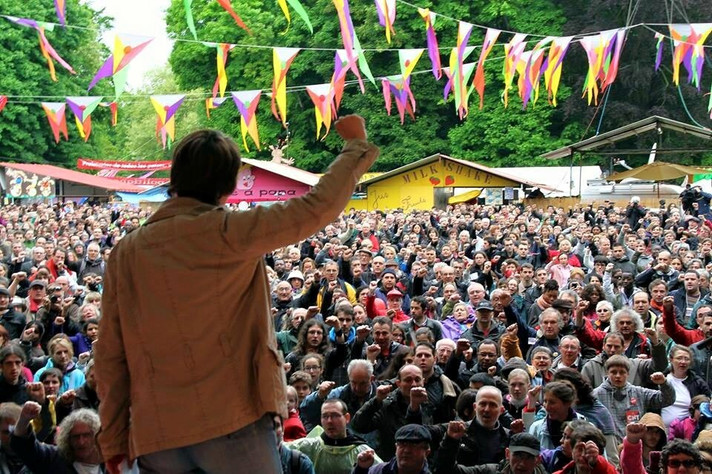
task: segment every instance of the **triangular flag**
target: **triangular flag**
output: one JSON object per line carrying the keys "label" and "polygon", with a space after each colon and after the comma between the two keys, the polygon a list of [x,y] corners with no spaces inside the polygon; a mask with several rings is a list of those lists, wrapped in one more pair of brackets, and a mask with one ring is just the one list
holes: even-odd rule
{"label": "triangular flag", "polygon": [[113,102],[102,102],[98,105],[102,107],[107,107],[110,109],[111,115],[111,123],[112,127],[117,125],[118,117],[118,105],[116,101],[111,101]]}
{"label": "triangular flag", "polygon": [[186,95],[154,95],[149,98],[157,114],[157,120],[156,133],[160,136],[164,149],[174,141],[175,137],[175,115]]}
{"label": "triangular flag", "polygon": [[246,135],[249,133],[255,144],[258,150],[260,150],[259,138],[257,124],[256,111],[261,95],[261,90],[252,90],[250,91],[240,91],[231,93],[234,102],[241,116],[241,132],[245,149],[249,151],[246,140]]}
{"label": "triangular flag", "polygon": [[404,78],[398,74],[397,76],[389,76],[382,79],[382,86],[384,98],[388,115],[391,115],[391,95],[395,98],[396,104],[402,124],[404,123],[404,119],[406,111],[415,121],[414,111],[415,113],[415,100],[410,89],[410,78]]}
{"label": "triangular flag", "polygon": [[418,8],[418,11],[424,21],[426,26],[427,44],[429,55],[431,61],[433,74],[438,81],[442,76],[442,68],[438,43],[434,26],[436,14],[428,9]]}
{"label": "triangular flag", "polygon": [[220,5],[230,14],[238,25],[250,34],[252,34],[249,28],[245,24],[238,14],[234,10],[231,5],[230,0],[217,0]]}
{"label": "triangular flag", "polygon": [[396,0],[375,0],[380,25],[386,27],[386,38],[389,45],[391,42],[391,36],[396,34],[393,26],[396,14]]}
{"label": "triangular flag", "polygon": [[323,124],[325,128],[325,132],[323,138],[329,133],[332,119],[332,105],[334,97],[334,92],[331,84],[320,84],[316,85],[306,86],[306,90],[315,107],[316,131],[317,139],[319,139],[322,126]]}
{"label": "triangular flag", "polygon": [[215,98],[211,97],[205,100],[206,104],[206,114],[209,119],[211,116],[211,111],[217,108],[222,105],[227,98],[223,97],[219,98]]}
{"label": "triangular flag", "polygon": [[293,8],[306,24],[308,29],[313,35],[313,27],[308,16],[306,11],[299,1],[300,0],[278,0],[278,3],[283,13],[287,20],[288,24],[288,29],[291,22],[291,18],[287,3]]}
{"label": "triangular flag", "polygon": [[609,85],[613,83],[617,75],[619,60],[625,38],[626,29],[620,29],[603,31],[595,35],[585,37],[580,40],[580,44],[586,50],[589,66],[583,88],[583,96],[588,96],[588,104],[597,104],[599,91],[604,92]]}
{"label": "triangular flag", "polygon": [[[350,13],[348,0],[332,0],[336,9],[338,17],[344,49],[346,53],[353,72],[359,80],[359,84],[363,94],[365,92],[359,71],[359,68],[374,85],[376,80],[372,75],[359,41],[355,33]],[[358,58],[358,69],[355,64],[355,58]]]}
{"label": "triangular flag", "polygon": [[75,117],[75,121],[81,137],[86,141],[88,140],[91,133],[91,114],[99,104],[104,97],[67,97],[66,100]]}
{"label": "triangular flag", "polygon": [[483,108],[485,83],[484,64],[487,57],[494,46],[501,32],[500,30],[488,28],[485,37],[481,50],[475,73],[475,77],[473,83],[475,90],[477,91],[480,98],[480,109]]}
{"label": "triangular flag", "polygon": [[60,142],[60,131],[64,136],[65,140],[68,140],[68,135],[66,121],[66,107],[65,103],[59,102],[60,103],[52,102],[42,102],[41,104],[46,114],[54,136],[56,144]]}
{"label": "triangular flag", "polygon": [[3,95],[0,95],[0,113],[4,109],[7,104],[8,100],[7,96]]}
{"label": "triangular flag", "polygon": [[56,14],[61,25],[64,26],[66,25],[66,0],[54,0]]}
{"label": "triangular flag", "polygon": [[401,73],[404,79],[408,78],[411,74],[424,51],[424,49],[398,49],[400,67]]}
{"label": "triangular flag", "polygon": [[286,99],[286,76],[292,62],[301,49],[298,48],[273,48],[273,60],[274,78],[272,88],[272,111],[274,116],[286,127],[287,120],[286,119],[287,114]]}
{"label": "triangular flag", "polygon": [[556,99],[562,71],[563,60],[571,43],[573,36],[563,37],[555,38],[550,47],[544,71],[545,86],[548,94],[548,100],[555,106],[558,104]]}
{"label": "triangular flag", "polygon": [[184,9],[186,17],[186,21],[189,29],[191,32],[195,40],[197,40],[197,34],[192,13],[192,0],[184,0]]}
{"label": "triangular flag", "polygon": [[700,89],[702,71],[705,58],[704,43],[712,31],[712,23],[698,23],[694,24],[675,24],[669,25],[670,34],[673,40],[673,82],[679,86],[679,77],[680,65],[683,63],[688,73],[688,83],[691,83]]}
{"label": "triangular flag", "polygon": [[45,31],[53,31],[54,25],[50,23],[39,22],[34,20],[14,17],[10,16],[6,16],[7,19],[17,24],[35,29],[38,34],[40,49],[43,56],[47,61],[51,77],[53,81],[57,81],[53,59],[56,61],[72,74],[77,74],[70,65],[60,57],[46,38]]}
{"label": "triangular flag", "polygon": [[217,56],[216,60],[217,64],[217,77],[212,90],[212,97],[216,98],[219,92],[220,97],[224,97],[228,79],[226,71],[226,65],[229,52],[237,45],[222,43],[218,44],[212,43],[203,43],[204,45],[217,48]]}
{"label": "triangular flag", "polygon": [[508,106],[508,93],[512,86],[514,77],[519,59],[526,46],[525,40],[527,35],[525,34],[518,33],[504,46],[505,52],[505,57],[503,71],[505,86],[502,95],[505,108]]}
{"label": "triangular flag", "polygon": [[126,68],[129,64],[152,40],[152,39],[143,42],[127,38],[123,38],[116,34],[114,41],[114,47],[111,55],[105,61],[92,80],[88,88],[90,90],[102,79],[114,76],[115,96],[117,99],[125,88],[127,70]]}

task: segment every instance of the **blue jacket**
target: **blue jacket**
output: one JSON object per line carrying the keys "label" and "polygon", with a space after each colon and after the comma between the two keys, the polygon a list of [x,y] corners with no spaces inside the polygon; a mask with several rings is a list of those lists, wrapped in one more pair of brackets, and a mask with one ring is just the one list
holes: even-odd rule
{"label": "blue jacket", "polygon": [[[62,383],[59,391],[60,395],[69,390],[75,390],[81,387],[85,382],[85,374],[80,370],[77,367],[73,362],[70,362],[68,369],[64,374]],[[39,383],[41,374],[49,368],[54,368],[53,361],[50,357],[45,367],[38,370],[35,374],[34,381]]]}
{"label": "blue jacket", "polygon": [[[315,474],[313,464],[309,457],[302,453],[296,450],[292,450],[283,444],[280,444],[279,449],[280,459],[282,466],[282,474]],[[298,470],[291,469],[295,464],[293,461],[293,456],[298,456]]]}

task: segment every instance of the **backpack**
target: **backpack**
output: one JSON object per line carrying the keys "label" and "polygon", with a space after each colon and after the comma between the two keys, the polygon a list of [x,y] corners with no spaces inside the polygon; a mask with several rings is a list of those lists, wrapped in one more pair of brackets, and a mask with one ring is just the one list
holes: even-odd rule
{"label": "backpack", "polygon": [[300,469],[300,459],[303,454],[299,451],[295,449],[291,449],[290,465],[290,469],[292,474],[299,473]]}

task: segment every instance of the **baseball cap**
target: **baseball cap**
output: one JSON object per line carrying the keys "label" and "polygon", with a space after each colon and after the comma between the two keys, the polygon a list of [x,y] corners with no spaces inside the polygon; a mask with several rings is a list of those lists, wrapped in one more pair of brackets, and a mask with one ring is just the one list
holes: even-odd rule
{"label": "baseball cap", "polygon": [[403,295],[399,290],[395,289],[391,290],[387,293],[387,298],[401,298],[404,296]]}
{"label": "baseball cap", "polygon": [[477,304],[476,311],[485,310],[490,311],[494,311],[492,304],[489,300],[482,300]]}
{"label": "baseball cap", "polygon": [[10,296],[10,294],[7,288],[3,287],[0,287],[0,295]]}
{"label": "baseball cap", "polygon": [[509,449],[510,452],[521,452],[529,454],[533,456],[539,456],[541,453],[541,448],[539,440],[534,436],[528,433],[519,433],[512,436],[510,440]]}
{"label": "baseball cap", "polygon": [[430,443],[432,439],[429,431],[421,425],[415,424],[409,424],[400,428],[396,431],[395,438],[395,442],[425,442]]}
{"label": "baseball cap", "polygon": [[46,288],[46,283],[42,280],[34,280],[34,281],[30,283],[29,288],[35,287],[39,287]]}

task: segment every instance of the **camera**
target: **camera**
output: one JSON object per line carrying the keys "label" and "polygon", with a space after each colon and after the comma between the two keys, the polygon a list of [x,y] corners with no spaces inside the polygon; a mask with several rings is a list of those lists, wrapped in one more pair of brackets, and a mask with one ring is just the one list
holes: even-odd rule
{"label": "camera", "polygon": [[51,305],[52,304],[56,304],[60,302],[61,298],[61,296],[59,295],[53,295],[49,297]]}

